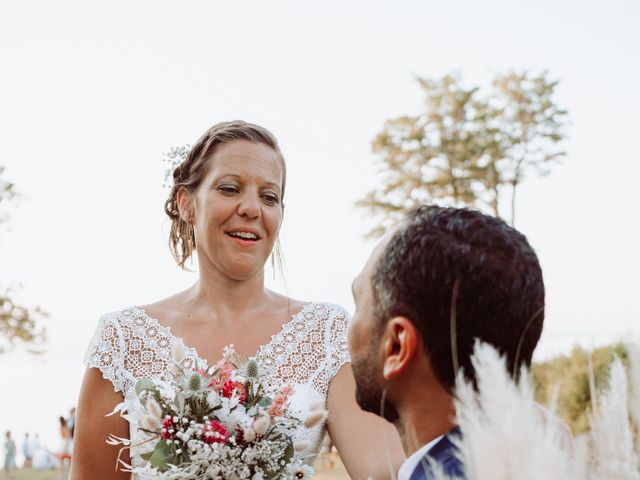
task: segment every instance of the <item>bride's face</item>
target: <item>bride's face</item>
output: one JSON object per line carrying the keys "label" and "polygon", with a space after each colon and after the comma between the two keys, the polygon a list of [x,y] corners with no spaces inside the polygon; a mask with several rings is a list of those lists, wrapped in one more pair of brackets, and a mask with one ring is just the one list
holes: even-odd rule
{"label": "bride's face", "polygon": [[241,140],[237,140],[221,145],[209,161],[209,170],[192,199],[192,205],[195,239],[201,271],[205,269],[213,269],[234,280],[247,280],[263,273],[263,267],[273,248],[283,218],[282,191],[283,170],[277,153],[267,145]]}

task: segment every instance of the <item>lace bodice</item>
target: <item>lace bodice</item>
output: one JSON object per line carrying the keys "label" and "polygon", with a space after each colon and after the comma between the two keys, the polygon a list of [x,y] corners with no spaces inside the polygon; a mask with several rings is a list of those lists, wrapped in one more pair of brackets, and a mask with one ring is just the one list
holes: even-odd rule
{"label": "lace bodice", "polygon": [[[269,377],[273,384],[293,384],[294,392],[291,398],[291,411],[302,419],[307,417],[309,404],[318,401],[326,402],[329,383],[342,365],[350,360],[347,347],[346,334],[349,316],[341,306],[324,303],[308,303],[277,332],[267,344],[260,347],[258,352],[260,360],[270,371]],[[85,358],[86,366],[98,368],[106,379],[112,382],[115,390],[123,393],[125,398],[135,394],[134,387],[138,380],[148,376],[168,380],[172,349],[177,345],[182,346],[186,353],[182,367],[205,366],[207,361],[199,357],[195,349],[185,345],[182,339],[174,336],[169,329],[140,309],[132,307],[123,310],[103,315],[91,340]],[[325,425],[319,425],[310,430],[301,426],[295,436],[297,441],[303,439],[309,442],[309,447],[303,454],[310,464],[317,454],[326,429]],[[137,432],[135,417],[130,425],[131,440],[135,443]]]}

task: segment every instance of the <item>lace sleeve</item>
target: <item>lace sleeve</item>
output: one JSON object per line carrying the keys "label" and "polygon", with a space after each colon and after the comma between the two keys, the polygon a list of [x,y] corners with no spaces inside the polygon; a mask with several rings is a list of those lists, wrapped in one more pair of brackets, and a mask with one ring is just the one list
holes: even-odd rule
{"label": "lace sleeve", "polygon": [[115,314],[106,314],[101,317],[91,340],[84,358],[84,362],[88,368],[98,368],[101,372],[104,378],[110,381],[113,385],[115,391],[124,392],[128,382],[125,371],[123,367],[124,363],[123,352],[125,351],[124,344],[124,339],[119,325],[117,321],[118,316]]}
{"label": "lace sleeve", "polygon": [[342,365],[351,361],[351,359],[348,348],[347,337],[347,332],[350,316],[344,308],[338,305],[332,305],[329,321],[326,324],[327,331],[325,335],[326,343],[326,351],[328,382],[334,377]]}

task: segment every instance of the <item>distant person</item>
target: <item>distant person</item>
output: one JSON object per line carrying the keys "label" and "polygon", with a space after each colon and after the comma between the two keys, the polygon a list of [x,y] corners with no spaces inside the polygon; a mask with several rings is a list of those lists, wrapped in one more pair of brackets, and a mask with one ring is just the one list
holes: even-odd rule
{"label": "distant person", "polygon": [[26,431],[22,445],[22,450],[24,458],[23,468],[31,468],[32,466],[33,453],[34,449],[34,444],[33,439],[29,437],[29,433]]}
{"label": "distant person", "polygon": [[57,457],[42,445],[39,443],[38,433],[33,440],[33,459],[32,463],[33,469],[38,470],[46,470],[54,468],[58,465]]}
{"label": "distant person", "polygon": [[60,466],[61,472],[64,476],[66,463],[68,462],[70,467],[72,455],[72,443],[71,432],[68,426],[67,421],[64,417],[60,416],[59,418],[60,428],[60,447],[58,452],[56,455],[60,462]]}
{"label": "distant person", "polygon": [[69,429],[71,436],[72,440],[74,438],[75,422],[75,414],[76,410],[75,407],[72,407],[69,412],[69,416],[67,419],[67,425]]}
{"label": "distant person", "polygon": [[16,468],[16,445],[11,436],[11,432],[7,430],[5,435],[4,450],[4,469],[6,477],[10,478],[14,478],[13,475],[14,471]]}

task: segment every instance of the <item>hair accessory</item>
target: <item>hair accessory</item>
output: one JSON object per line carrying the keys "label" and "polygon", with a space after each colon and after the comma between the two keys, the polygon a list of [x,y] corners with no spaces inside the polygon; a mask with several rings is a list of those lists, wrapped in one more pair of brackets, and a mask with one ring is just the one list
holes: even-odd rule
{"label": "hair accessory", "polygon": [[191,149],[191,144],[186,144],[182,146],[171,147],[169,151],[163,154],[163,158],[162,161],[167,164],[164,177],[163,187],[170,189],[173,185],[173,173],[176,167],[186,159]]}

